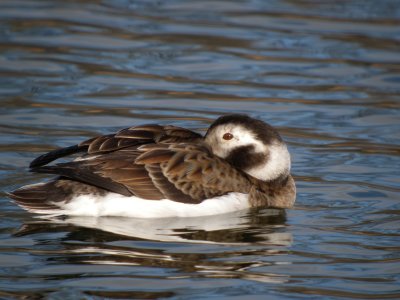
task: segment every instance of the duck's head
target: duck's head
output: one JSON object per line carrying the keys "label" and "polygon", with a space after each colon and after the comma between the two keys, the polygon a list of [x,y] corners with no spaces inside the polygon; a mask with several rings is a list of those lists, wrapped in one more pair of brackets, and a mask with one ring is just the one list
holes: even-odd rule
{"label": "duck's head", "polygon": [[265,181],[270,181],[290,174],[290,155],[285,144],[276,129],[264,122],[250,117],[246,115],[234,114],[220,117],[212,123],[207,132],[205,137],[205,141],[211,148],[214,154],[226,160],[235,167],[260,180]]}

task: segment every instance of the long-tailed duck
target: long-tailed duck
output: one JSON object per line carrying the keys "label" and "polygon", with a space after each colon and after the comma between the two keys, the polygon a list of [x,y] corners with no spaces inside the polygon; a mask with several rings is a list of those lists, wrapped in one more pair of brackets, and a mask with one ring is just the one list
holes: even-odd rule
{"label": "long-tailed duck", "polygon": [[[113,134],[96,137],[73,146],[55,150],[40,156],[30,163],[30,172],[54,174],[59,176],[50,182],[24,186],[9,194],[20,206],[31,212],[42,214],[94,216],[120,216],[146,218],[169,217],[191,217],[218,214],[259,206],[279,208],[288,208],[294,205],[296,192],[294,180],[290,174],[290,156],[286,146],[276,129],[268,124],[245,115],[234,114],[220,117],[212,123],[204,137],[190,130],[174,126],[146,125],[127,128]],[[83,155],[69,162],[48,165],[51,161],[77,153],[83,153]]]}

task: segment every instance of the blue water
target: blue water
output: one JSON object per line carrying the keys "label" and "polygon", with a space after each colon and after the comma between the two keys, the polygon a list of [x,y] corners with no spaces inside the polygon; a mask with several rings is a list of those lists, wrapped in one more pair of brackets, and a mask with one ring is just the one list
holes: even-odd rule
{"label": "blue water", "polygon": [[[319,1],[315,0],[259,1],[5,1],[0,1],[0,191],[0,299],[205,299],[400,299],[400,294],[400,146],[400,1]],[[44,180],[49,176],[28,173],[27,166],[33,158],[57,147],[68,146],[94,136],[145,123],[172,124],[203,132],[217,116],[231,112],[245,113],[264,120],[277,127],[289,146],[298,193],[295,207],[285,212],[263,209],[204,218],[147,220],[115,218],[68,218],[61,220],[39,219],[16,206],[4,193],[23,185]]]}

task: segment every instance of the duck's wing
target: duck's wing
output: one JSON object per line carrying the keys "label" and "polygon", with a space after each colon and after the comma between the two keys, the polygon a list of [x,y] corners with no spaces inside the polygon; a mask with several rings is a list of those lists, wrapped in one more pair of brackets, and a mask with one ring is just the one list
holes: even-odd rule
{"label": "duck's wing", "polygon": [[[142,146],[137,149],[143,153],[136,159],[135,163],[139,165],[144,165],[151,175],[154,180],[166,185],[171,182],[176,190],[190,197],[195,202],[200,202],[205,199],[225,194],[231,192],[249,193],[252,184],[246,174],[238,170],[224,160],[212,154],[207,146],[200,144],[181,144],[151,144]],[[174,198],[169,199],[176,200]]]}
{"label": "duck's wing", "polygon": [[149,124],[150,125],[145,125],[132,127],[121,130],[115,134],[104,135],[89,139],[79,144],[64,148],[54,150],[40,156],[35,159],[29,164],[32,169],[43,166],[59,158],[78,153],[88,154],[91,155],[108,153],[129,147],[151,143],[162,143],[191,142],[197,141],[202,139],[201,135],[190,130],[183,128],[169,125],[165,126]]}
{"label": "duck's wing", "polygon": [[150,143],[145,145],[127,147],[110,152],[96,154],[87,158],[66,163],[62,163],[52,166],[45,166],[32,168],[35,172],[55,174],[127,196],[135,195],[142,198],[154,200],[167,199],[187,203],[198,203],[205,199],[225,194],[231,192],[249,193],[251,184],[246,175],[233,167],[225,161],[213,155],[206,146],[201,144],[185,143]]}

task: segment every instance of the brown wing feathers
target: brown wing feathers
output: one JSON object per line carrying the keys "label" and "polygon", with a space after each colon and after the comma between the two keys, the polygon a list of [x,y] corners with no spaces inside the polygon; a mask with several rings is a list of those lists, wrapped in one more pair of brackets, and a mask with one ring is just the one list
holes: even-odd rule
{"label": "brown wing feathers", "polygon": [[89,139],[77,145],[54,150],[40,156],[33,160],[30,165],[30,168],[34,168],[45,165],[59,158],[74,154],[81,152],[86,152],[89,154],[105,153],[137,145],[149,143],[157,143],[161,142],[166,143],[202,140],[202,136],[199,134],[183,128],[172,126],[148,125],[143,125],[141,126],[133,127],[124,129],[115,134],[110,134]]}
{"label": "brown wing feathers", "polygon": [[32,168],[45,165],[59,158],[73,154],[80,152],[86,151],[87,147],[85,146],[77,145],[76,145],[68,147],[54,150],[40,156],[35,159],[31,162],[29,167]]}
{"label": "brown wing feathers", "polygon": [[170,182],[166,176],[164,175],[160,165],[156,164],[148,164],[144,166],[148,172],[151,179],[154,184],[157,188],[157,189],[161,191],[164,196],[163,198],[170,199],[178,202],[189,203],[199,203],[200,201],[192,198],[191,196],[184,193],[180,190],[176,188],[174,184]]}
{"label": "brown wing feathers", "polygon": [[251,189],[251,183],[243,173],[233,168],[224,161],[213,155],[205,146],[190,144],[160,144],[158,145],[146,145],[139,147],[139,151],[145,152],[136,159],[136,164],[155,164],[159,165],[163,175],[179,190],[188,195],[194,200],[199,202],[204,199],[221,195],[234,191],[247,192]]}
{"label": "brown wing feathers", "polygon": [[[113,135],[107,135],[93,138],[71,147],[55,150],[36,159],[31,164],[33,172],[57,174],[64,177],[98,187],[127,196],[135,195],[143,198],[156,200],[165,198],[186,203],[198,203],[205,199],[239,189],[244,192],[243,187],[249,191],[248,183],[244,175],[213,155],[205,146],[191,143],[203,140],[200,135],[189,130],[173,126],[145,125],[136,127],[124,129]],[[79,152],[87,152],[86,156],[81,159],[66,163],[62,163],[51,166],[44,166],[48,163],[58,158]],[[227,186],[222,179],[226,176],[238,180],[242,183]],[[219,174],[215,177],[215,170],[221,170]]]}
{"label": "brown wing feathers", "polygon": [[192,142],[203,139],[201,135],[186,129],[173,126],[147,125],[143,125],[120,130],[120,131],[115,134],[96,137],[83,142],[78,145],[81,147],[88,146],[88,153],[91,154],[101,153],[113,151],[120,149],[137,145],[152,143],[161,143]]}

